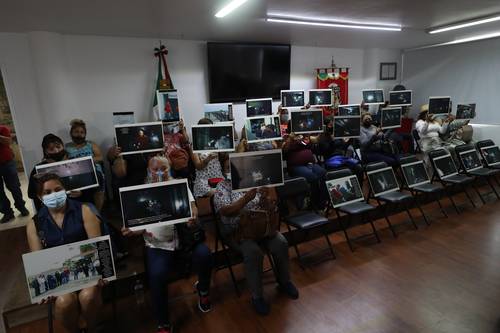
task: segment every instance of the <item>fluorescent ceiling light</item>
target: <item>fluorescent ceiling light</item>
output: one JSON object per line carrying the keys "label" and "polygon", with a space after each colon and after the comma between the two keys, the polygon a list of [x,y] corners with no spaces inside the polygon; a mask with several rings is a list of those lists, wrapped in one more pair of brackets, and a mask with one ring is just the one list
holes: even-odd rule
{"label": "fluorescent ceiling light", "polygon": [[385,23],[362,21],[358,21],[350,20],[335,18],[313,17],[304,16],[285,13],[275,12],[268,12],[267,15],[270,18],[281,18],[302,21],[324,22],[331,23],[336,23],[352,25],[358,25],[367,26],[365,25],[373,26],[392,27],[396,27],[401,28],[400,24],[389,23]]}
{"label": "fluorescent ceiling light", "polygon": [[406,51],[411,51],[429,48],[437,47],[442,46],[459,44],[477,41],[488,39],[496,38],[500,37],[500,31],[497,32],[480,35],[464,38],[453,40],[453,41],[436,44],[412,48],[405,50]]}
{"label": "fluorescent ceiling light", "polygon": [[233,0],[228,4],[216,13],[215,16],[218,18],[222,18],[229,14],[236,9],[248,1],[246,0]]}
{"label": "fluorescent ceiling light", "polygon": [[486,18],[471,21],[463,23],[461,23],[445,26],[440,28],[432,29],[427,32],[430,34],[434,34],[448,31],[453,30],[469,27],[483,24],[498,21],[500,20],[500,15],[498,16],[497,16]]}
{"label": "fluorescent ceiling light", "polygon": [[347,28],[356,29],[375,30],[394,31],[401,31],[401,27],[382,26],[368,25],[349,24],[329,22],[327,21],[320,21],[322,22],[314,21],[292,20],[287,19],[273,18],[269,17],[265,20],[269,22],[282,23],[302,25],[318,26],[327,27]]}

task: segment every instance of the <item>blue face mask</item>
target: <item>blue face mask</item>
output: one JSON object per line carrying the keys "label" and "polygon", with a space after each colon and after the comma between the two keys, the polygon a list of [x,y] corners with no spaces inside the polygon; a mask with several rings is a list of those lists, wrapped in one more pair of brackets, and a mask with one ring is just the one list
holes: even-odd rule
{"label": "blue face mask", "polygon": [[67,199],[67,195],[65,191],[61,189],[61,191],[50,193],[52,194],[44,195],[42,198],[43,204],[49,208],[56,209],[63,207],[65,204]]}
{"label": "blue face mask", "polygon": [[[155,181],[162,182],[164,179],[164,175],[167,179],[168,178],[168,174],[166,174],[163,171],[159,170],[155,172],[148,170],[147,173],[147,181],[148,183],[152,183]],[[153,178],[155,177],[153,176],[157,176],[157,180]]]}

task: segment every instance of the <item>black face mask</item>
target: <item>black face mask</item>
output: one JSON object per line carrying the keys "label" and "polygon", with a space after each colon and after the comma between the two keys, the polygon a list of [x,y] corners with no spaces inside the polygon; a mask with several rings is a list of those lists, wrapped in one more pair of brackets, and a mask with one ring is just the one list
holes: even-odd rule
{"label": "black face mask", "polygon": [[84,143],[86,139],[85,137],[81,137],[71,136],[72,137],[72,141],[76,144],[80,144]]}
{"label": "black face mask", "polygon": [[333,134],[333,127],[326,127],[326,132],[329,134]]}
{"label": "black face mask", "polygon": [[56,161],[60,161],[65,157],[66,153],[66,151],[64,149],[60,151],[61,152],[50,154],[46,154],[46,158],[52,160]]}
{"label": "black face mask", "polygon": [[363,123],[365,127],[370,127],[372,125],[372,121],[364,121]]}

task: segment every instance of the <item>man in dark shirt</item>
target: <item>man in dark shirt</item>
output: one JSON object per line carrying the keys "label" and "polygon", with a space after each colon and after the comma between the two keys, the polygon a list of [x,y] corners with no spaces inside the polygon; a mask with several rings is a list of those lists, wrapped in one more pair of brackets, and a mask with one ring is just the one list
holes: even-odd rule
{"label": "man in dark shirt", "polygon": [[20,211],[22,216],[28,216],[29,212],[25,206],[25,202],[23,199],[15,161],[14,160],[14,155],[10,147],[12,142],[11,133],[8,127],[0,124],[0,212],[4,216],[0,219],[0,223],[4,223],[12,221],[15,217],[9,199],[8,199],[4,190],[4,182],[6,188],[10,191],[14,200],[15,207]]}

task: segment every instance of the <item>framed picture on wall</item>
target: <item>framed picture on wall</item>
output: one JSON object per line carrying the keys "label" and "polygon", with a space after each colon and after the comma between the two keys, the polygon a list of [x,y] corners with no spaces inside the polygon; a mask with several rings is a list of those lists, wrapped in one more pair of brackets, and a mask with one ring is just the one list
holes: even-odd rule
{"label": "framed picture on wall", "polygon": [[397,78],[397,63],[395,62],[382,62],[384,63],[380,63],[380,75],[379,79],[382,80],[396,80]]}

